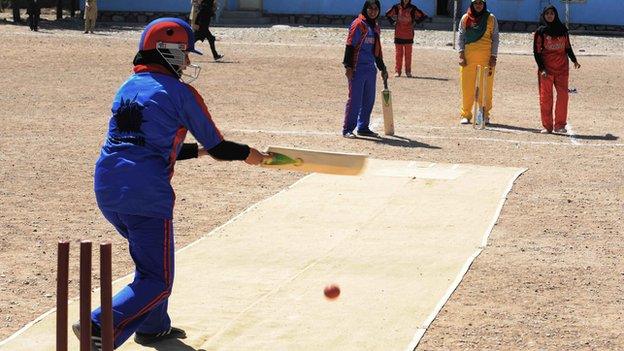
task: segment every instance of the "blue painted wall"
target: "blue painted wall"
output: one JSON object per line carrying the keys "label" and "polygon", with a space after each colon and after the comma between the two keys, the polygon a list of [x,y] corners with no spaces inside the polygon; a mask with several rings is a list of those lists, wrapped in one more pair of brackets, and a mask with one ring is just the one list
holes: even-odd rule
{"label": "blue painted wall", "polygon": [[[365,0],[263,0],[263,8],[266,13],[271,14],[308,14],[343,15],[357,15],[361,10]],[[412,3],[428,14],[433,14],[435,9],[435,0],[412,0]],[[387,11],[392,5],[399,2],[401,0],[380,0],[383,12]]]}
{"label": "blue painted wall", "polygon": [[[364,0],[263,0],[264,12],[270,14],[303,14],[356,15],[360,11]],[[570,5],[570,23],[617,25],[624,26],[624,0],[586,0],[585,3],[572,3]],[[561,19],[565,20],[565,4],[558,0],[488,0],[488,7],[500,20],[534,22],[538,21],[542,8],[551,3],[558,8]],[[97,3],[99,11],[133,11],[174,12],[190,12],[190,0],[102,0]],[[436,0],[411,0],[414,4],[431,16],[436,14]],[[236,10],[238,6],[238,0],[220,0],[228,10]],[[400,0],[381,0],[382,6],[382,11],[386,11]],[[470,0],[461,0],[460,12],[464,13],[470,3]],[[84,9],[84,0],[81,0],[81,9]]]}
{"label": "blue painted wall", "polygon": [[[264,11],[269,14],[316,14],[339,15],[356,15],[361,9],[364,0],[263,0]],[[599,24],[624,25],[624,0],[586,0],[586,3],[572,3],[570,5],[570,23]],[[488,0],[488,7],[500,20],[513,21],[538,22],[542,8],[552,3],[559,9],[561,20],[565,19],[565,4],[558,0]],[[436,13],[436,0],[412,0],[412,3],[420,8],[430,16]],[[384,12],[400,0],[381,0],[382,8]],[[460,13],[465,13],[471,0],[460,0]],[[237,0],[228,0],[233,4]]]}
{"label": "blue painted wall", "polygon": [[[98,11],[115,11],[158,12],[190,12],[191,5],[189,0],[134,0],[130,1],[126,0],[99,0],[97,3]],[[84,0],[80,0],[80,7],[82,11],[84,8]]]}
{"label": "blue painted wall", "polygon": [[[586,0],[585,3],[569,3],[570,23],[594,24],[615,25],[624,25],[624,0]],[[487,8],[493,12],[499,20],[537,22],[543,8],[548,5],[552,4],[557,8],[561,20],[565,22],[565,4],[560,0],[489,0]],[[468,2],[464,0],[465,5],[464,9],[468,7]]]}

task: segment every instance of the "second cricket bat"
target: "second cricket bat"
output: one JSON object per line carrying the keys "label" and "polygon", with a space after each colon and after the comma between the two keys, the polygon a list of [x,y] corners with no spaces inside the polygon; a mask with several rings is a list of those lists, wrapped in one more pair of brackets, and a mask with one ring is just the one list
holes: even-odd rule
{"label": "second cricket bat", "polygon": [[384,135],[394,135],[394,123],[393,116],[392,99],[391,92],[388,87],[387,79],[384,79],[384,89],[382,92],[383,117],[384,121]]}
{"label": "second cricket bat", "polygon": [[273,156],[261,164],[263,167],[310,173],[312,172],[341,175],[356,175],[361,173],[365,165],[367,159],[366,155],[330,152],[304,149],[271,146],[266,150]]}

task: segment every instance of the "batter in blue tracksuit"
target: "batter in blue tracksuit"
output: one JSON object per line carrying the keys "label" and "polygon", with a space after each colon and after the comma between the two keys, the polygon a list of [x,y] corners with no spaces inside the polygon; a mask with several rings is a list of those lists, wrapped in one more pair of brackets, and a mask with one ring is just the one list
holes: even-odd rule
{"label": "batter in blue tracksuit", "polygon": [[370,116],[375,102],[377,67],[382,73],[382,77],[387,80],[387,73],[383,58],[380,37],[380,27],[377,21],[380,11],[380,2],[376,0],[366,0],[361,13],[351,24],[348,35],[343,63],[345,67],[349,86],[349,95],[345,111],[345,115],[342,133],[345,138],[354,138],[353,130],[357,128],[357,135],[376,136],[378,135],[369,129]]}
{"label": "batter in blue tracksuit", "polygon": [[[225,140],[213,121],[203,100],[195,89],[181,80],[185,68],[192,66],[187,53],[195,51],[192,30],[186,22],[173,18],[163,18],[151,22],[144,30],[134,62],[134,73],[121,87],[114,98],[108,132],[95,168],[94,187],[98,205],[105,217],[129,243],[129,251],[136,266],[134,281],[113,296],[114,347],[118,347],[136,331],[135,341],[141,344],[148,344],[167,338],[184,338],[184,330],[171,327],[171,321],[167,312],[168,298],[171,293],[174,274],[174,240],[172,220],[175,197],[170,181],[173,175],[176,160],[208,154],[219,160],[244,160],[250,164],[259,164],[266,155],[248,146]],[[101,322],[101,308],[92,312],[92,338],[97,345]],[[197,144],[182,144],[189,130],[203,147],[199,149]]]}

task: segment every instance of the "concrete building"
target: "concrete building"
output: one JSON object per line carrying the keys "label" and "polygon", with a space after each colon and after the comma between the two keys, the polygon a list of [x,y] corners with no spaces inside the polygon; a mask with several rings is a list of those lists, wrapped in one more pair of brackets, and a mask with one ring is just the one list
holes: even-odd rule
{"label": "concrete building", "polygon": [[[589,25],[613,29],[612,27],[624,27],[624,0],[488,0],[488,7],[500,21],[512,23],[536,23],[543,8],[551,3],[557,7],[563,20],[569,18],[569,23],[579,25]],[[343,17],[343,23],[357,14],[362,6],[364,0],[218,0],[224,13],[224,18],[257,18],[264,17],[264,23],[279,23],[282,16],[292,16],[297,24],[302,16],[310,21],[306,23],[337,24],[330,19]],[[176,13],[180,15],[190,12],[190,0],[106,0],[97,5],[102,13],[147,13],[148,17],[164,13]],[[454,0],[411,0],[414,4],[441,23],[448,23],[452,15]],[[471,0],[458,0],[458,14],[464,14]],[[383,12],[399,0],[381,0]],[[81,0],[81,8],[85,2]]]}

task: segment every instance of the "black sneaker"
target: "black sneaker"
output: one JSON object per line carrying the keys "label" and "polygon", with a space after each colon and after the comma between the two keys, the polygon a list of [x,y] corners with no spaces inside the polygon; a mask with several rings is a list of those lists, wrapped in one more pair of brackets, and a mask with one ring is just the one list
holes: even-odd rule
{"label": "black sneaker", "polygon": [[224,55],[221,55],[219,54],[213,57],[214,59],[214,61],[221,61],[219,60],[223,59]]}
{"label": "black sneaker", "polygon": [[169,330],[154,334],[142,333],[136,332],[135,334],[134,341],[138,344],[142,345],[146,345],[168,339],[182,339],[186,338],[186,334],[184,330],[174,327],[170,327]]}
{"label": "black sneaker", "polygon": [[[100,329],[97,325],[92,322],[91,324],[92,328],[91,337],[91,351],[102,351],[102,346],[101,333]],[[72,330],[76,337],[80,340],[80,322],[77,322],[72,325]]]}
{"label": "black sneaker", "polygon": [[370,130],[358,130],[357,133],[357,135],[361,136],[374,137],[378,137],[380,136],[376,133]]}

